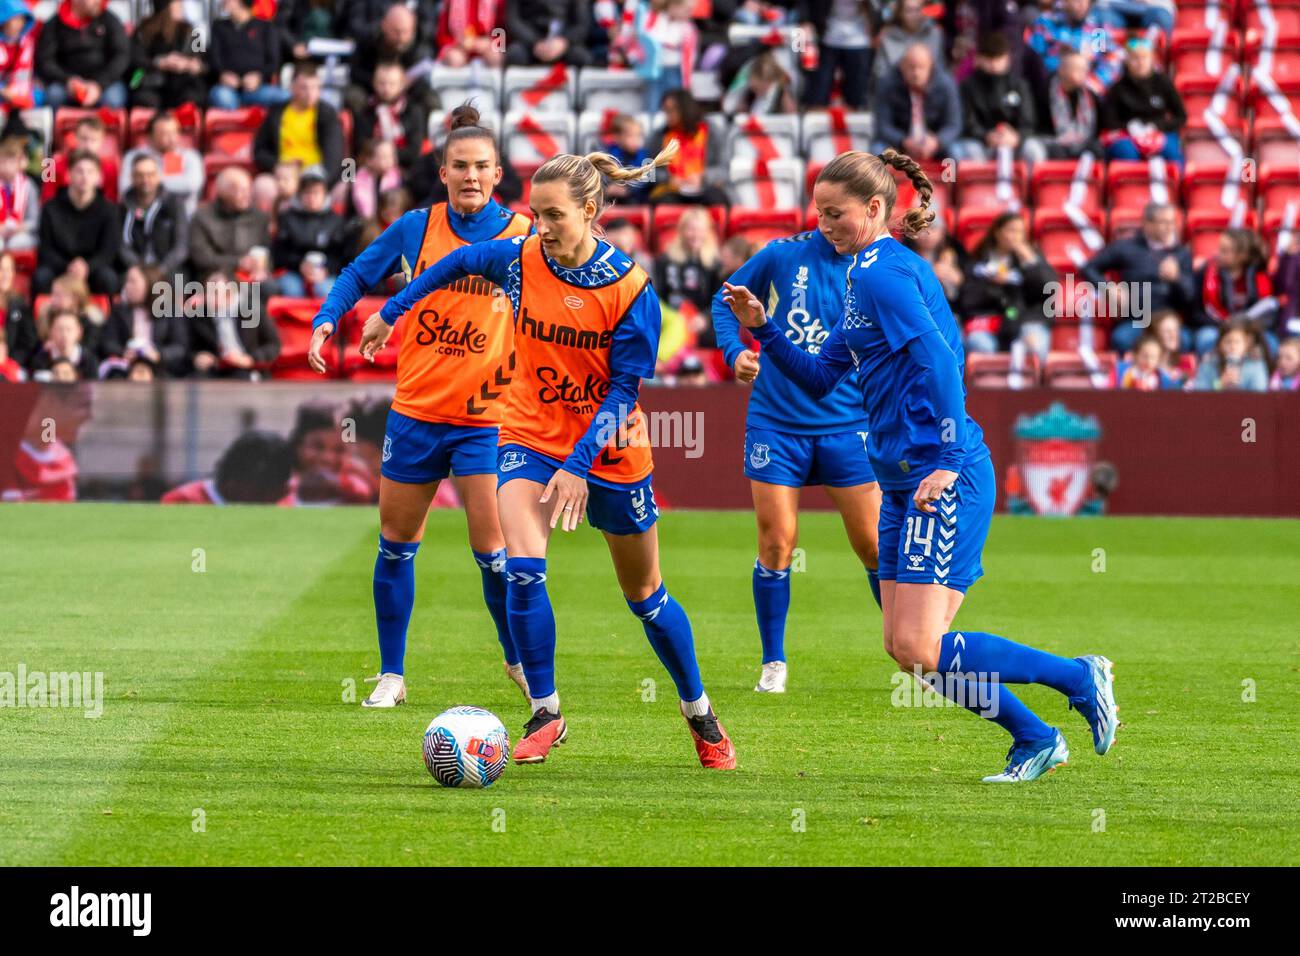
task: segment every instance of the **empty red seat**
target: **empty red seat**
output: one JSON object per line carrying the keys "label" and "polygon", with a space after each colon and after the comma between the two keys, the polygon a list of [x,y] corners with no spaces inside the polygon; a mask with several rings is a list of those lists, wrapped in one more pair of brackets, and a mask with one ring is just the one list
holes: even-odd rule
{"label": "empty red seat", "polygon": [[1106,343],[1105,332],[1095,324],[1085,325],[1056,325],[1052,327],[1051,346],[1052,351],[1078,351],[1082,345],[1095,351],[1104,350]]}
{"label": "empty red seat", "polygon": [[1224,21],[1214,29],[1181,30],[1176,32],[1171,41],[1169,56],[1169,72],[1176,77],[1202,76],[1219,77],[1233,63],[1240,60],[1241,46],[1239,34]]}
{"label": "empty red seat", "polygon": [[802,223],[802,212],[796,209],[765,209],[732,207],[728,221],[727,235],[744,235],[752,241],[762,244],[772,239],[791,235],[800,231]]}
{"label": "empty red seat", "polygon": [[252,161],[253,143],[256,132],[265,117],[264,108],[253,106],[230,111],[212,109],[205,112],[203,120],[203,139],[206,158],[217,156]]}
{"label": "empty red seat", "polygon": [[1084,353],[1076,351],[1049,351],[1044,371],[1044,383],[1050,388],[1075,389],[1113,388],[1117,359],[1113,352]]}
{"label": "empty red seat", "polygon": [[[1073,267],[1069,271],[1074,271],[1095,254],[1100,251],[1104,244],[1102,215],[1099,209],[1090,216],[1081,210],[1073,216],[1061,209],[1039,206],[1034,216],[1033,233],[1035,242],[1044,256],[1051,262],[1068,261]],[[1082,221],[1076,216],[1083,216]]]}
{"label": "empty red seat", "polygon": [[968,352],[966,356],[966,381],[971,388],[1035,388],[1040,382],[1040,372],[1036,355],[1031,352],[1015,357],[1008,353],[982,353]]}
{"label": "empty red seat", "polygon": [[1145,161],[1111,161],[1107,167],[1108,205],[1112,210],[1118,207],[1142,207],[1151,202],[1176,204],[1180,179],[1178,167],[1173,163],[1157,159]]}
{"label": "empty red seat", "polygon": [[982,206],[1013,207],[1023,204],[1026,196],[1026,167],[1022,161],[1006,164],[996,161],[962,161],[957,164],[956,177],[958,188],[958,204],[965,209]]}
{"label": "empty red seat", "polygon": [[1090,159],[1076,160],[1042,160],[1033,167],[1031,192],[1036,209],[1059,208],[1069,202],[1090,213],[1101,209],[1104,183],[1104,168],[1103,163]]}
{"label": "empty red seat", "polygon": [[397,322],[384,348],[375,355],[373,362],[367,360],[360,355],[358,349],[365,320],[371,315],[381,309],[387,300],[382,297],[367,297],[360,300],[352,310],[343,317],[341,334],[335,336],[340,342],[342,357],[341,375],[345,378],[356,381],[387,381],[395,379],[397,360],[404,323]]}
{"label": "empty red seat", "polygon": [[1232,208],[1240,201],[1252,201],[1251,183],[1243,181],[1243,168],[1237,163],[1197,163],[1189,162],[1186,166],[1183,179],[1184,201],[1187,209],[1213,208]]}
{"label": "empty red seat", "polygon": [[1266,216],[1271,212],[1285,207],[1288,203],[1300,200],[1300,156],[1292,163],[1261,165],[1259,170],[1258,193]]}
{"label": "empty red seat", "polygon": [[[281,346],[279,354],[271,367],[273,377],[283,379],[319,379],[319,375],[307,366],[307,356],[312,335],[312,321],[324,300],[305,298],[271,297],[265,304],[267,315],[274,323],[279,334]],[[339,375],[339,343],[342,339],[336,335],[329,340],[321,354],[330,367],[329,378]]]}
{"label": "empty red seat", "polygon": [[1267,37],[1270,20],[1275,38],[1300,37],[1300,3],[1274,0],[1267,5],[1267,21],[1261,4],[1248,0],[1243,11],[1243,23],[1248,35],[1248,41],[1255,38],[1250,34],[1258,35],[1261,41]]}
{"label": "empty red seat", "polygon": [[1256,34],[1249,38],[1245,52],[1245,63],[1255,65],[1256,69],[1268,72],[1274,79],[1280,81],[1300,78],[1300,37],[1292,36],[1279,38],[1273,48],[1265,47],[1262,35]]}
{"label": "empty red seat", "polygon": [[1297,135],[1300,125],[1293,114],[1287,117],[1276,115],[1261,115],[1256,117],[1254,128],[1254,156],[1260,164],[1284,164],[1296,162],[1300,155],[1300,139]]}

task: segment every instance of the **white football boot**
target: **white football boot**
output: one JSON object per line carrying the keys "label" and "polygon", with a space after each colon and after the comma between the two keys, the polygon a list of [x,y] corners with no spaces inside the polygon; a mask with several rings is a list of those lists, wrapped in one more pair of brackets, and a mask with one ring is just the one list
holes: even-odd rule
{"label": "white football boot", "polygon": [[530,702],[529,690],[526,678],[523,671],[522,664],[511,665],[503,660],[503,667],[506,674],[520,689],[525,699],[526,703]]}
{"label": "white football boot", "polygon": [[364,679],[368,683],[377,681],[377,685],[368,698],[362,701],[362,706],[369,708],[392,708],[404,702],[407,695],[403,676],[395,673],[383,673]]}
{"label": "white football boot", "polygon": [[763,664],[759,683],[753,690],[762,693],[786,693],[787,667],[785,661],[775,661]]}

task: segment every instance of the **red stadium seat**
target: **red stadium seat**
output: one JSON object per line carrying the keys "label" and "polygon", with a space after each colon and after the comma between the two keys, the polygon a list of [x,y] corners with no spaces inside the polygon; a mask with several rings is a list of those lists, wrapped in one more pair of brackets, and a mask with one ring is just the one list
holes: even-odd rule
{"label": "red stadium seat", "polygon": [[[652,221],[651,252],[657,255],[664,249],[676,234],[677,225],[682,215],[693,207],[689,205],[666,205],[655,206]],[[725,206],[711,206],[706,207],[713,219],[719,235],[726,234],[727,209]]]}
{"label": "red stadium seat", "polygon": [[355,155],[353,148],[353,133],[354,125],[352,116],[349,110],[345,109],[339,109],[338,114],[339,122],[343,140],[343,144],[344,156],[351,156]]}
{"label": "red stadium seat", "polygon": [[1285,231],[1293,240],[1300,229],[1300,201],[1291,201],[1281,208],[1266,210],[1261,235],[1267,247],[1272,253],[1277,254],[1284,250],[1279,249],[1281,234]]}
{"label": "red stadium seat", "polygon": [[[271,297],[265,305],[268,317],[274,322],[280,337],[281,349],[271,368],[272,377],[279,379],[300,380],[319,379],[319,375],[307,366],[307,356],[312,334],[311,324],[323,300],[308,298]],[[327,342],[322,354],[330,368],[329,377],[338,377],[341,370],[339,348],[341,336],[335,335]]]}
{"label": "red stadium seat", "polygon": [[1189,2],[1183,0],[1175,5],[1174,34],[1207,30],[1212,26],[1212,21],[1206,18],[1232,17],[1233,0],[1228,3],[1209,3],[1205,0],[1193,0]]}
{"label": "red stadium seat", "polygon": [[1294,36],[1280,37],[1273,49],[1263,46],[1263,35],[1257,34],[1248,39],[1245,51],[1245,62],[1256,66],[1258,70],[1267,71],[1276,81],[1287,81],[1300,78],[1300,37]]}
{"label": "red stadium seat", "polygon": [[[1277,38],[1300,37],[1300,4],[1295,3],[1279,2],[1268,3],[1268,15],[1274,26]],[[1248,43],[1256,37],[1249,36],[1253,31],[1261,42],[1265,38],[1267,31],[1266,23],[1260,5],[1251,0],[1247,1],[1243,13],[1243,25],[1248,34]]]}
{"label": "red stadium seat", "polygon": [[[1141,227],[1145,207],[1135,206],[1111,208],[1108,220],[1108,239],[1112,241],[1132,235]],[[1184,234],[1185,225],[1184,214],[1181,209],[1176,209],[1177,223],[1177,235],[1181,238]]]}
{"label": "red stadium seat", "polygon": [[1005,168],[997,161],[962,161],[957,164],[958,203],[963,210],[985,206],[1004,208],[1021,206],[1026,196],[1026,168],[1024,163],[1018,161]]}
{"label": "red stadium seat", "polygon": [[1040,384],[1040,371],[1036,355],[1026,351],[1022,367],[1016,369],[1012,356],[1008,353],[980,353],[968,352],[966,356],[966,383],[973,388],[991,388],[998,389],[1035,387]]}
{"label": "red stadium seat", "polygon": [[365,320],[373,313],[380,310],[387,300],[382,297],[367,297],[360,300],[350,313],[346,315],[342,323],[342,334],[338,336],[342,353],[342,377],[355,381],[395,381],[397,360],[404,323],[398,321],[384,348],[377,353],[372,363],[360,355],[358,349]]}
{"label": "red stadium seat", "polygon": [[1051,351],[1048,356],[1044,371],[1044,382],[1048,387],[1062,389],[1093,389],[1113,387],[1117,358],[1114,352],[1095,353],[1095,360],[1078,351]]}
{"label": "red stadium seat", "polygon": [[1095,351],[1103,350],[1106,345],[1106,337],[1104,331],[1096,325],[1057,325],[1052,328],[1051,347],[1052,351],[1078,351],[1082,344]]}
{"label": "red stadium seat", "polygon": [[1035,209],[1059,208],[1069,202],[1089,213],[1099,212],[1102,208],[1102,201],[1104,181],[1104,166],[1100,161],[1088,160],[1043,160],[1033,166],[1031,192]]}
{"label": "red stadium seat", "polygon": [[1175,77],[1205,76],[1212,77],[1221,76],[1228,66],[1240,60],[1241,45],[1239,34],[1224,22],[1213,30],[1188,30],[1176,32],[1172,39],[1169,54],[1169,72]]}
{"label": "red stadium seat", "polygon": [[1098,252],[1104,245],[1102,213],[1099,209],[1094,214],[1078,213],[1087,217],[1081,222],[1062,209],[1039,206],[1034,216],[1033,229],[1034,240],[1042,253],[1049,261],[1068,261],[1076,269]]}
{"label": "red stadium seat", "polygon": [[1121,207],[1135,207],[1140,208],[1153,201],[1171,204],[1176,204],[1178,200],[1179,174],[1178,168],[1173,162],[1163,162],[1159,159],[1147,161],[1111,161],[1107,167],[1108,205],[1112,210]]}
{"label": "red stadium seat", "polygon": [[73,136],[77,122],[84,117],[96,115],[105,125],[104,148],[109,154],[115,157],[121,154],[125,140],[126,118],[125,111],[106,108],[87,109],[64,106],[58,109],[55,114],[54,127],[54,142],[58,151],[66,150],[71,147]]}
{"label": "red stadium seat", "polygon": [[253,142],[256,132],[265,117],[266,111],[260,107],[247,107],[231,111],[210,109],[203,116],[203,140],[206,159],[220,157],[252,162]]}
{"label": "red stadium seat", "polygon": [[1186,209],[1203,209],[1232,208],[1239,201],[1252,201],[1252,183],[1243,181],[1243,169],[1237,165],[1229,163],[1198,163],[1188,162],[1185,168],[1183,186]]}
{"label": "red stadium seat", "polygon": [[1266,216],[1274,211],[1283,209],[1289,202],[1300,201],[1300,156],[1295,162],[1284,164],[1266,164],[1259,167],[1258,194]]}
{"label": "red stadium seat", "polygon": [[1195,76],[1178,78],[1175,85],[1182,98],[1188,117],[1188,128],[1206,128],[1208,124],[1205,115],[1209,111],[1230,127],[1243,126],[1245,99],[1245,85],[1240,68],[1233,64],[1221,77],[1211,76]]}
{"label": "red stadium seat", "polygon": [[744,235],[752,241],[761,244],[773,239],[788,236],[801,230],[802,215],[799,209],[764,209],[732,207],[727,226],[727,236]]}
{"label": "red stadium seat", "polygon": [[610,222],[617,219],[625,219],[631,225],[641,231],[643,245],[649,245],[650,231],[651,207],[642,205],[623,206],[616,203],[602,212],[599,221],[601,225],[606,225]]}
{"label": "red stadium seat", "polygon": [[1256,117],[1254,128],[1254,156],[1260,164],[1282,164],[1295,162],[1300,155],[1300,140],[1291,126],[1299,125],[1294,113],[1290,116],[1264,115]]}

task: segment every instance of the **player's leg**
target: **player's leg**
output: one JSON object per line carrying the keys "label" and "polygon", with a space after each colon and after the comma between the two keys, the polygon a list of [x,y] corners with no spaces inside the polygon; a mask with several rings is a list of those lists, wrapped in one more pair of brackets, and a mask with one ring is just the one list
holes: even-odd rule
{"label": "player's leg", "polygon": [[879,561],[878,540],[878,527],[881,504],[881,494],[878,483],[874,482],[846,487],[825,486],[825,490],[839,512],[851,546],[864,568],[874,600],[883,610],[881,598],[881,583],[878,576]]}
{"label": "player's leg", "polygon": [[381,662],[377,688],[363,701],[363,706],[374,708],[392,707],[405,701],[404,662],[408,628],[415,595],[414,562],[424,531],[427,512],[439,485],[437,480],[420,483],[404,483],[381,474],[379,497],[380,521],[380,540],[374,568],[372,589]]}
{"label": "player's leg", "polygon": [[[545,508],[539,501],[549,479],[549,469],[521,471],[498,472],[505,481],[498,486],[497,495],[499,519],[506,546],[507,598],[508,625],[528,684],[530,717],[513,753],[516,763],[539,763],[545,760],[551,748],[564,741],[568,730],[561,713],[554,672],[555,620],[546,585],[546,556],[551,530]],[[513,452],[527,459],[536,457],[531,452],[514,450],[503,447],[501,461]]]}
{"label": "player's leg", "polygon": [[751,480],[751,490],[758,530],[758,554],[752,574],[752,590],[762,651],[762,670],[755,691],[785,693],[787,674],[784,640],[791,590],[790,572],[793,552],[797,542],[799,487]]}
{"label": "player's leg", "polygon": [[[735,769],[735,752],[730,740],[715,714],[700,678],[690,622],[684,609],[668,592],[660,574],[657,529],[653,524],[647,530],[633,533],[613,533],[603,529],[620,587],[630,610],[641,620],[647,639],[674,681],[680,700],[680,709],[690,728],[701,764],[709,769]],[[601,504],[598,499],[591,513],[591,522],[599,528]]]}
{"label": "player's leg", "polygon": [[464,506],[472,556],[480,571],[484,599],[495,626],[503,654],[505,673],[516,683],[527,700],[528,688],[516,646],[509,630],[506,573],[507,554],[498,514],[496,465],[498,432],[496,428],[465,428],[460,430],[451,453],[453,481]]}

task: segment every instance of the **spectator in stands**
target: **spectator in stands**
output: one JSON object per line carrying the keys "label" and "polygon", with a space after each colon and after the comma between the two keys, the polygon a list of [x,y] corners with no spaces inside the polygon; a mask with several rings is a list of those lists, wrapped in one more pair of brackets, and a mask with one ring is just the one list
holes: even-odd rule
{"label": "spectator in stands", "polygon": [[955,313],[959,312],[960,292],[965,279],[967,253],[960,243],[948,233],[942,216],[938,216],[927,229],[914,236],[905,237],[902,243],[927,260],[944,289],[947,300]]}
{"label": "spectator in stands", "polygon": [[53,199],[59,188],[68,182],[69,157],[75,152],[85,152],[96,158],[101,170],[101,189],[108,200],[116,202],[118,198],[119,164],[115,149],[111,148],[106,141],[107,133],[104,121],[98,115],[91,114],[78,117],[73,129],[72,145],[64,151],[57,154],[54,159],[53,175],[46,178],[42,190],[42,201],[47,202]]}
{"label": "spectator in stands", "polygon": [[1300,337],[1292,337],[1283,341],[1278,348],[1277,365],[1270,379],[1269,388],[1274,391],[1300,391]]}
{"label": "spectator in stands", "polygon": [[507,65],[541,65],[564,63],[575,66],[585,66],[591,62],[589,49],[585,42],[590,28],[591,8],[590,0],[531,0],[525,3],[508,3],[506,13]]}
{"label": "spectator in stands", "polygon": [[337,111],[321,99],[321,80],[314,64],[307,62],[296,65],[291,86],[291,97],[288,102],[272,107],[257,132],[253,145],[255,162],[259,170],[270,173],[280,161],[295,160],[304,168],[318,166],[323,168],[331,184],[339,180],[342,171],[343,145],[342,129]]}
{"label": "spectator in stands", "polygon": [[1116,368],[1116,385],[1119,389],[1150,391],[1177,389],[1180,384],[1165,371],[1165,351],[1158,338],[1153,334],[1148,333],[1140,338],[1133,350],[1131,359],[1120,360]]}
{"label": "spectator in stands", "polygon": [[381,140],[373,140],[363,143],[358,158],[358,166],[355,178],[350,184],[339,184],[335,190],[336,194],[341,190],[345,191],[344,198],[349,220],[367,220],[376,218],[381,194],[404,186],[402,172],[397,164],[397,154],[392,142]]}
{"label": "spectator in stands", "polygon": [[997,155],[999,150],[1006,149],[1017,155],[1024,145],[1024,158],[1031,163],[1043,157],[1043,150],[1035,140],[1022,138],[1022,134],[1034,130],[1036,121],[1032,95],[1025,81],[1011,73],[1010,45],[1004,33],[990,32],[981,36],[976,49],[975,70],[961,86],[964,125],[963,138],[955,145],[959,158],[986,160]]}
{"label": "spectator in stands", "polygon": [[1180,315],[1172,309],[1164,309],[1153,316],[1151,330],[1163,348],[1162,368],[1166,374],[1181,387],[1185,383],[1190,382],[1196,371],[1196,355],[1190,351],[1192,340],[1191,333],[1185,326]]}
{"label": "spectator in stands", "polygon": [[195,27],[184,18],[182,0],[169,0],[155,6],[155,12],[141,23],[131,38],[130,63],[132,74],[132,106],[156,109],[172,109],[184,103],[200,105],[206,101],[207,65],[194,43]]}
{"label": "spectator in stands", "polygon": [[1123,75],[1108,89],[1101,100],[1100,125],[1107,158],[1130,161],[1159,157],[1181,164],[1182,155],[1179,133],[1188,118],[1180,95],[1167,75],[1155,69],[1154,52],[1148,39],[1129,40]]}
{"label": "spectator in stands", "polygon": [[1103,12],[1121,20],[1127,26],[1145,30],[1153,27],[1167,34],[1171,33],[1174,26],[1176,7],[1175,0],[1097,0],[1097,5]]}
{"label": "spectator in stands", "polygon": [[1039,118],[1038,129],[1040,135],[1032,140],[1041,144],[1041,148],[1027,145],[1026,149],[1050,159],[1076,159],[1087,151],[1099,159],[1102,155],[1102,148],[1098,140],[1099,122],[1098,118],[1099,104],[1097,96],[1087,85],[1087,59],[1081,54],[1071,50],[1060,54],[1058,71],[1048,79],[1045,110]]}
{"label": "spectator in stands", "polygon": [[56,362],[63,359],[72,365],[77,378],[95,380],[98,376],[98,360],[91,349],[83,346],[83,328],[81,320],[75,312],[69,309],[60,309],[51,314],[47,333],[41,348],[32,358],[29,365],[29,370],[33,377],[43,381],[51,377],[40,373],[51,373]]}
{"label": "spectator in stands", "polygon": [[1123,34],[1115,17],[1089,0],[1062,0],[1059,10],[1044,9],[1027,31],[1027,44],[1041,66],[1041,75],[1029,75],[1030,82],[1044,87],[1047,76],[1058,72],[1061,56],[1070,50],[1082,54],[1090,66],[1087,83],[1094,93],[1101,95],[1120,75],[1123,50]]}
{"label": "spectator in stands", "polygon": [[716,227],[710,212],[697,206],[683,213],[674,236],[662,253],[656,258],[654,266],[654,287],[661,299],[673,308],[681,310],[685,302],[693,306],[691,328],[700,347],[715,347],[711,318],[712,295],[721,284],[721,276],[718,270],[718,252],[719,244]]}
{"label": "spectator in stands", "polygon": [[918,44],[911,47],[900,60],[898,68],[885,76],[877,85],[876,102],[876,141],[871,151],[877,154],[890,147],[900,149],[918,161],[935,160],[950,156],[962,128],[962,113],[959,93],[952,79],[936,65],[927,46]]}
{"label": "spectator in stands", "polygon": [[[272,174],[275,190],[272,208],[269,213],[273,222],[291,205],[298,195],[302,166],[297,160],[285,160],[277,163]],[[265,181],[265,176],[259,178]]]}
{"label": "spectator in stands", "polygon": [[302,174],[298,201],[279,217],[277,233],[272,246],[272,258],[277,268],[287,270],[279,278],[280,290],[285,296],[325,298],[339,271],[344,239],[344,220],[328,207],[328,193],[324,170],[311,166]]}
{"label": "spectator in stands", "polygon": [[10,354],[7,342],[3,334],[0,334],[0,381],[15,383],[25,381],[27,374],[22,364],[13,359]]}
{"label": "spectator in stands", "polygon": [[1226,327],[1214,349],[1202,357],[1193,386],[1196,390],[1241,391],[1267,391],[1269,381],[1269,371],[1261,339],[1257,329],[1249,323],[1236,322]]}
{"label": "spectator in stands", "polygon": [[730,276],[740,269],[757,252],[758,246],[746,236],[738,234],[727,238],[720,247],[718,267],[721,275]]}
{"label": "spectator in stands", "polygon": [[[608,136],[602,141],[602,147],[622,165],[628,167],[640,166],[647,161],[649,154],[645,147],[645,134],[640,120],[630,114],[620,113],[613,116],[608,122]],[[626,205],[640,205],[648,202],[652,183],[617,183],[611,182],[604,188],[607,199],[622,201]]]}
{"label": "spectator in stands", "polygon": [[669,89],[690,88],[699,38],[691,16],[694,3],[690,0],[649,0],[647,13],[636,22],[638,44],[646,53],[646,59],[638,65],[638,71],[646,78],[645,91],[646,110],[652,113]]}
{"label": "spectator in stands", "polygon": [[697,203],[711,205],[726,204],[726,192],[708,179],[709,170],[721,167],[721,143],[714,142],[701,104],[686,90],[673,90],[664,95],[661,107],[666,125],[653,139],[646,151],[655,156],[669,140],[677,140],[679,150],[667,167],[668,181],[656,182],[651,190],[650,199],[651,203]]}
{"label": "spectator in stands", "polygon": [[[409,83],[406,99],[418,102],[427,114],[439,109],[440,100],[424,76],[432,60],[432,52],[427,42],[420,37],[416,14],[402,3],[391,3],[380,17],[368,21],[361,32],[347,32],[357,43],[356,50],[349,62],[349,85],[345,93],[345,104],[354,115],[363,112],[374,90],[374,72],[381,62],[397,61],[406,71]],[[379,26],[377,31],[369,25],[376,22]],[[362,6],[371,0],[357,0]],[[361,6],[353,6],[352,10],[360,10]]]}
{"label": "spectator in stands", "polygon": [[195,271],[202,275],[213,273],[231,274],[241,258],[251,247],[270,245],[267,215],[252,207],[250,178],[246,171],[237,167],[228,167],[218,175],[214,202],[200,206],[191,221],[190,236],[190,258]]}
{"label": "spectator in stands", "polygon": [[309,42],[316,38],[332,39],[338,36],[335,26],[335,3],[331,0],[280,0],[275,9],[275,22],[280,43],[281,59],[291,62],[310,58]]}
{"label": "spectator in stands", "polygon": [[445,0],[439,15],[435,47],[439,62],[450,67],[462,67],[476,61],[490,68],[500,68],[504,63],[504,45],[500,42],[505,32],[494,33],[504,27],[505,0]]}
{"label": "spectator in stands", "polygon": [[125,192],[121,206],[122,227],[120,260],[123,267],[142,266],[155,266],[170,280],[178,281],[188,257],[189,220],[180,197],[163,191],[159,161],[150,153],[137,153],[131,167],[131,187]]}
{"label": "spectator in stands", "polygon": [[997,217],[971,255],[959,300],[961,313],[966,316],[966,346],[971,352],[989,353],[1005,351],[1018,341],[1044,361],[1050,348],[1049,285],[1057,280],[1056,273],[1030,241],[1026,224],[1018,213],[1004,212]]}
{"label": "spectator in stands", "polygon": [[384,140],[396,146],[398,163],[404,171],[410,169],[423,151],[427,135],[428,115],[419,101],[408,99],[406,92],[406,73],[399,61],[385,61],[376,67],[373,78],[374,93],[363,110],[355,114],[355,141],[363,143],[373,140]]}
{"label": "spectator in stands", "polygon": [[41,346],[28,297],[17,290],[15,282],[17,272],[13,255],[7,252],[0,254],[0,342],[4,343],[9,358],[24,367]]}
{"label": "spectator in stands", "polygon": [[37,73],[45,88],[45,104],[56,109],[64,105],[92,108],[103,106],[119,110],[127,104],[124,80],[129,61],[129,41],[121,21],[106,9],[105,0],[62,0],[55,13],[42,27],[36,50]]}
{"label": "spectator in stands", "polygon": [[190,361],[184,316],[174,314],[174,310],[156,302],[160,297],[165,300],[171,296],[164,274],[155,266],[134,265],[126,270],[121,297],[114,304],[104,328],[100,351],[104,359],[114,362],[125,372],[136,359],[144,359],[153,365],[151,371],[177,377],[188,374]]}
{"label": "spectator in stands", "polygon": [[1279,244],[1276,270],[1273,280],[1273,287],[1279,299],[1279,313],[1278,328],[1279,334],[1286,336],[1300,335],[1300,241],[1293,232],[1284,242]]}
{"label": "spectator in stands", "polygon": [[845,105],[851,110],[865,110],[868,105],[868,85],[872,74],[873,48],[874,3],[863,0],[800,0],[798,16],[817,43],[817,66],[807,74],[803,97],[805,105],[812,107],[828,106],[837,73],[840,81],[840,92]]}
{"label": "spectator in stands", "polygon": [[69,184],[41,209],[39,231],[38,262],[32,286],[36,292],[47,292],[56,278],[67,273],[87,283],[93,292],[110,294],[117,291],[120,281],[114,267],[119,248],[119,228],[117,207],[100,193],[100,168],[98,157],[84,152],[75,152],[69,159]]}
{"label": "spectator in stands", "polygon": [[257,297],[259,304],[264,304],[265,300],[281,294],[280,282],[273,274],[273,264],[270,250],[263,246],[254,246],[245,253],[238,263],[234,277],[237,282],[246,283],[256,283]]}
{"label": "spectator in stands", "polygon": [[771,51],[766,50],[746,63],[738,72],[722,101],[723,112],[732,115],[743,115],[786,114],[796,112],[798,106],[792,91],[792,79]]}
{"label": "spectator in stands", "polygon": [[611,245],[634,260],[648,272],[653,272],[654,266],[645,249],[642,230],[624,217],[616,217],[603,223],[604,237]]}
{"label": "spectator in stands", "polygon": [[19,251],[31,249],[36,245],[41,205],[39,197],[40,190],[25,170],[27,155],[24,142],[20,139],[13,138],[0,143],[0,251]]}
{"label": "spectator in stands", "polygon": [[923,0],[898,0],[894,5],[892,18],[879,32],[873,70],[878,87],[900,67],[904,56],[918,44],[929,52],[931,63],[943,64],[945,55],[945,37],[938,23],[925,15]]}
{"label": "spectator in stands", "polygon": [[1135,236],[1112,241],[1086,263],[1082,271],[1083,277],[1098,290],[1106,289],[1108,282],[1106,272],[1118,272],[1121,290],[1136,289],[1148,298],[1147,302],[1124,302],[1124,310],[1129,320],[1116,322],[1111,341],[1114,349],[1122,354],[1130,350],[1145,329],[1151,316],[1164,309],[1172,309],[1185,316],[1191,314],[1195,304],[1195,278],[1190,250],[1177,239],[1177,211],[1171,206],[1151,202],[1145,207],[1140,231]]}
{"label": "spectator in stands", "polygon": [[248,289],[231,280],[226,273],[214,272],[206,280],[203,313],[191,320],[191,345],[193,368],[201,376],[258,380],[262,370],[275,361],[280,351],[280,338],[274,322],[268,314],[249,315],[255,308]]}
{"label": "spectator in stands", "polygon": [[197,150],[183,145],[181,139],[181,123],[175,113],[161,110],[150,117],[147,127],[147,142],[127,152],[123,159],[119,187],[123,193],[132,185],[134,161],[140,155],[151,155],[157,162],[162,190],[179,198],[187,214],[192,214],[206,185],[206,177],[203,157]]}
{"label": "spectator in stands", "polygon": [[6,129],[11,119],[17,120],[18,112],[38,105],[38,96],[43,97],[33,83],[37,40],[40,31],[34,16],[20,0],[0,0],[0,129]]}
{"label": "spectator in stands", "polygon": [[411,195],[406,188],[397,188],[381,194],[376,217],[353,223],[347,258],[354,258],[394,222],[413,207]]}
{"label": "spectator in stands", "polygon": [[209,96],[209,104],[217,109],[232,110],[245,106],[271,106],[283,103],[289,98],[288,92],[275,84],[280,65],[279,42],[275,25],[269,21],[253,17],[250,4],[242,0],[223,0],[222,5],[226,18],[213,20],[208,55],[211,85]]}
{"label": "spectator in stands", "polygon": [[1277,353],[1277,339],[1274,332],[1278,311],[1278,301],[1273,294],[1272,281],[1267,270],[1268,252],[1258,234],[1248,229],[1230,228],[1221,233],[1215,257],[1203,265],[1197,284],[1199,291],[1199,326],[1194,334],[1197,354],[1203,354],[1213,348],[1223,328],[1234,323],[1248,323],[1256,329],[1266,344],[1270,355]]}

